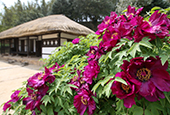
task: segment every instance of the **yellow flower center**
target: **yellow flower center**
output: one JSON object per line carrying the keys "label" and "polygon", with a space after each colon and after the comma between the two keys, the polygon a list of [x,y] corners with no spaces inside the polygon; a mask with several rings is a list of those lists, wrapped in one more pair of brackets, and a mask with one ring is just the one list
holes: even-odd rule
{"label": "yellow flower center", "polygon": [[74,76],[72,80],[75,82],[76,80],[77,82],[78,77],[79,76]]}
{"label": "yellow flower center", "polygon": [[122,89],[127,93],[129,93],[129,89],[130,89],[129,85],[126,85],[122,83],[121,86]]}
{"label": "yellow flower center", "polygon": [[82,95],[81,97],[81,102],[85,105],[89,104],[88,103],[86,98],[85,100]]}
{"label": "yellow flower center", "polygon": [[137,76],[139,80],[144,81],[148,81],[150,79],[151,75],[151,71],[150,70],[146,68],[141,68],[143,69],[139,69],[136,74],[136,76]]}
{"label": "yellow flower center", "polygon": [[151,27],[152,25],[152,24],[149,20],[148,22]]}
{"label": "yellow flower center", "polygon": [[119,34],[116,32],[112,34],[111,39],[112,39]]}
{"label": "yellow flower center", "polygon": [[105,24],[109,24],[110,20],[110,19],[106,22],[105,23]]}
{"label": "yellow flower center", "polygon": [[31,94],[31,99],[36,100],[37,98],[35,94],[33,94],[32,96]]}
{"label": "yellow flower center", "polygon": [[91,53],[94,54],[95,52],[95,50],[92,50]]}
{"label": "yellow flower center", "polygon": [[42,75],[38,75],[38,80],[42,80],[43,77],[43,73]]}

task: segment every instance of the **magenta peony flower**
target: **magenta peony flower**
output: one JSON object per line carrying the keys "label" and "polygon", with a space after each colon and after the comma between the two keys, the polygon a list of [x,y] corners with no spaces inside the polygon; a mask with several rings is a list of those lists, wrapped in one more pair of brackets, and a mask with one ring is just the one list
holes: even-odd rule
{"label": "magenta peony flower", "polygon": [[11,104],[9,103],[14,103],[18,101],[21,97],[18,96],[18,95],[20,92],[20,90],[16,90],[11,96],[11,100],[10,100],[4,104],[3,109],[5,111],[6,111],[6,109],[10,108],[9,109],[11,108]]}
{"label": "magenta peony flower", "polygon": [[124,14],[129,17],[130,15],[134,16],[135,14],[135,16],[140,14],[140,13],[143,9],[143,7],[138,9],[136,12],[135,7],[131,7],[130,4],[127,9],[127,12]]}
{"label": "magenta peony flower", "polygon": [[43,78],[45,82],[53,83],[55,79],[55,76],[51,74],[54,72],[50,71],[51,70],[45,67],[45,73],[43,74],[45,74]]}
{"label": "magenta peony flower", "polygon": [[169,26],[169,22],[168,24],[169,20],[168,22],[169,19],[168,19],[166,14],[162,14],[157,12],[159,11],[155,11],[151,16],[149,20],[150,27],[149,29],[145,29],[145,31],[149,33],[154,34],[160,38],[163,38],[170,35],[168,30]]}
{"label": "magenta peony flower", "polygon": [[72,87],[70,88],[76,91],[79,91],[83,89],[89,90],[89,88],[88,84],[84,81],[83,82],[83,77],[80,77],[81,73],[81,70],[77,70],[77,72],[78,76],[74,76],[71,80],[69,84],[72,84],[78,87],[79,88],[74,88]]}
{"label": "magenta peony flower", "polygon": [[30,109],[31,111],[35,109],[36,107],[38,110],[42,110],[40,108],[41,103],[42,104],[41,100],[44,95],[40,94],[41,93],[37,91],[35,92],[32,90],[28,88],[27,87],[28,96],[30,96],[23,99],[23,104],[27,106],[25,108],[26,110]]}
{"label": "magenta peony flower", "polygon": [[[115,81],[113,83],[111,89],[113,94],[117,95],[115,96],[121,99],[124,99],[124,106],[127,108],[131,108],[132,106],[132,105],[136,104],[134,98],[135,98],[135,94],[139,92],[140,87],[141,83],[139,82],[133,82],[129,81],[129,80],[126,73],[124,72],[118,72],[115,76],[115,77],[119,77],[125,80],[128,85],[126,85],[122,83]],[[133,77],[132,79],[134,79]]]}
{"label": "magenta peony flower", "polygon": [[[124,60],[124,62],[120,69],[122,69],[126,72],[127,72],[129,79],[132,82],[141,83],[141,87],[139,91],[139,95],[143,96],[144,97],[149,101],[154,101],[159,100],[159,96],[160,98],[164,98],[163,90],[164,91],[169,92],[170,90],[170,76],[168,72],[166,70],[168,67],[168,62],[167,62],[163,65],[162,66],[161,61],[159,57],[156,57],[156,59],[152,57],[148,58],[145,62],[143,59],[143,57],[138,57],[130,60],[130,62]],[[133,79],[131,78],[135,78],[135,80]]]}
{"label": "magenta peony flower", "polygon": [[144,18],[140,16],[137,16],[135,17],[129,22],[133,25],[134,29],[134,35],[133,36],[135,40],[133,41],[136,42],[140,42],[141,41],[143,37],[149,36],[147,32],[143,31],[145,30],[149,28],[150,28],[150,26],[148,22],[144,20]]}
{"label": "magenta peony flower", "polygon": [[27,85],[31,87],[36,88],[40,87],[45,84],[45,80],[43,79],[44,77],[44,73],[42,72],[38,73],[37,73],[28,79],[27,82],[28,82]]}
{"label": "magenta peony flower", "polygon": [[73,103],[75,107],[76,108],[78,113],[81,115],[83,115],[87,108],[88,108],[87,113],[89,114],[87,115],[92,115],[95,109],[96,109],[96,105],[94,99],[92,97],[93,95],[91,91],[87,92],[87,90],[83,90],[79,92],[78,95],[77,94],[74,98],[74,103]]}
{"label": "magenta peony flower", "polygon": [[96,46],[91,46],[89,52],[85,55],[90,57],[87,59],[90,60],[95,60],[93,61],[97,60],[95,61],[99,60],[100,56],[101,58],[102,52],[100,52],[99,48]]}
{"label": "magenta peony flower", "polygon": [[97,61],[89,61],[88,65],[84,67],[85,72],[84,70],[83,75],[83,79],[81,80],[88,82],[86,83],[92,84],[92,81],[94,77],[95,79],[100,71],[100,66],[99,66]]}
{"label": "magenta peony flower", "polygon": [[78,44],[80,40],[79,38],[75,38],[72,42],[74,44]]}
{"label": "magenta peony flower", "polygon": [[3,107],[3,111],[6,111],[9,107],[9,111],[11,108],[11,104],[9,104],[13,101],[11,100],[9,100],[9,101],[5,103]]}

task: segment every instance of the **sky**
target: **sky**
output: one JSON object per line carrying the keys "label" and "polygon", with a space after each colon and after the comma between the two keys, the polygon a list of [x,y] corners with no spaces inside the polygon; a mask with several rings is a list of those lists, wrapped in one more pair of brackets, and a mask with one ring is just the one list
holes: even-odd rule
{"label": "sky", "polygon": [[[6,6],[9,7],[13,5],[15,5],[13,4],[19,0],[0,0],[0,12],[4,11],[3,10],[3,6],[2,3],[5,3]],[[20,0],[21,2],[27,4],[27,1],[31,2],[36,0]],[[47,2],[51,0],[45,0]],[[40,1],[41,0],[39,0],[39,1]]]}

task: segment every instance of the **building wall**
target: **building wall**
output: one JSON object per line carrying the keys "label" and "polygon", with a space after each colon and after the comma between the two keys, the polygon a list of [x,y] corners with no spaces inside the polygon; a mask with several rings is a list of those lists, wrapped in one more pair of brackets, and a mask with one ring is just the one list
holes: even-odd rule
{"label": "building wall", "polygon": [[[65,33],[61,33],[60,36],[61,37],[59,41],[58,38],[59,40],[58,35],[60,34],[56,33],[58,34],[53,34],[43,35],[42,38],[44,40],[43,43],[45,45],[46,43],[47,46],[42,46],[42,58],[47,58],[48,60],[49,56],[50,55],[51,55],[56,48],[57,46],[62,45],[63,45],[63,43],[69,40],[73,40],[74,38],[78,37],[78,36]],[[53,44],[51,44],[52,42],[53,40]],[[57,42],[60,41],[60,43]]]}

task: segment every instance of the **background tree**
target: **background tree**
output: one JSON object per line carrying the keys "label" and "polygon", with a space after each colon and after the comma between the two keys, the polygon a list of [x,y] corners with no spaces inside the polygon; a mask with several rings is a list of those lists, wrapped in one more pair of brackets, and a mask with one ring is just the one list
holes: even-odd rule
{"label": "background tree", "polygon": [[52,7],[50,14],[63,14],[70,18],[71,19],[84,25],[94,30],[96,30],[96,28],[99,22],[107,15],[112,11],[116,9],[115,8],[114,2],[115,4],[117,0],[55,0],[55,1]]}

